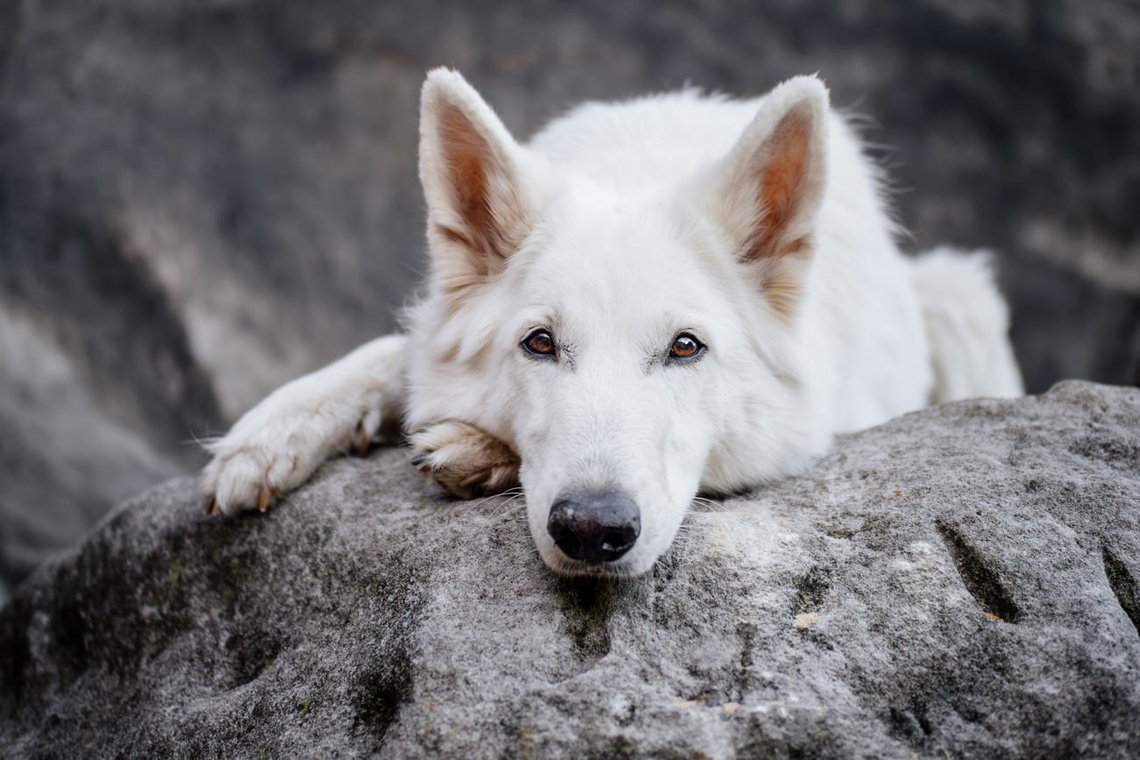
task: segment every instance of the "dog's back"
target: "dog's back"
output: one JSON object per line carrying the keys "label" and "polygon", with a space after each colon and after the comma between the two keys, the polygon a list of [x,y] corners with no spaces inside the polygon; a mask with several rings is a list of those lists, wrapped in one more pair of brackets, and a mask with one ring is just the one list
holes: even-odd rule
{"label": "dog's back", "polygon": [[973,397],[1011,397],[1023,394],[1022,380],[1007,335],[1009,325],[1008,308],[995,285],[988,255],[983,252],[963,252],[942,246],[924,254],[913,262],[913,281],[920,300],[934,371],[934,381],[930,402],[939,403]]}

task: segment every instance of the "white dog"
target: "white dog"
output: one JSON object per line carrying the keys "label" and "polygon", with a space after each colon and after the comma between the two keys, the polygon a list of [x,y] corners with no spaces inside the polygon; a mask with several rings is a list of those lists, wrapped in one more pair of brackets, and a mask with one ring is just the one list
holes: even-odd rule
{"label": "white dog", "polygon": [[329,366],[281,387],[237,422],[227,436],[208,446],[214,457],[203,475],[212,514],[259,508],[304,482],[326,458],[355,446],[365,450],[384,423],[404,423],[420,469],[458,496],[491,493],[522,483],[531,531],[543,560],[559,574],[644,574],[670,545],[696,493],[728,493],[803,471],[828,449],[835,434],[871,426],[926,404],[969,396],[1021,394],[1020,377],[1006,336],[1007,313],[982,256],[940,251],[912,260],[899,254],[875,168],[847,123],[829,109],[827,89],[815,76],[790,79],[759,100],[733,101],[686,91],[611,104],[586,103],[550,124],[526,145],[515,141],[491,109],[458,73],[431,71],[422,91],[420,173],[427,201],[431,269],[425,297],[409,311],[408,335],[379,338]]}

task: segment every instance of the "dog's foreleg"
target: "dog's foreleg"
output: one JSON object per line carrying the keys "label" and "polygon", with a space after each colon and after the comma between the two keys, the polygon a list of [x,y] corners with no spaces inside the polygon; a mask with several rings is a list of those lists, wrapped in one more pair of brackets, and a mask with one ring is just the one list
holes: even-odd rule
{"label": "dog's foreleg", "polygon": [[254,508],[264,511],[278,496],[299,487],[328,457],[351,450],[363,453],[383,425],[397,424],[403,399],[405,335],[393,335],[374,340],[328,366],[283,385],[239,419],[227,435],[205,446],[214,457],[203,472],[201,486],[208,499],[207,513],[230,514]]}
{"label": "dog's foreleg", "polygon": [[499,493],[517,485],[519,462],[517,454],[503,441],[470,424],[456,421],[444,421],[413,432],[408,437],[415,455],[411,461],[423,475],[457,497],[468,499],[478,496]]}

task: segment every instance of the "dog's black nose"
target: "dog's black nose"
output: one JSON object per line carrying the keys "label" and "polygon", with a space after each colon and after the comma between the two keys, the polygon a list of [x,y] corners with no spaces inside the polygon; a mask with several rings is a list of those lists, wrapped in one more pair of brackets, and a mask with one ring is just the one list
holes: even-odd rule
{"label": "dog's black nose", "polygon": [[626,553],[635,544],[640,532],[640,517],[638,507],[630,497],[619,492],[580,493],[558,499],[551,508],[547,528],[556,545],[570,558],[590,562],[614,561]]}

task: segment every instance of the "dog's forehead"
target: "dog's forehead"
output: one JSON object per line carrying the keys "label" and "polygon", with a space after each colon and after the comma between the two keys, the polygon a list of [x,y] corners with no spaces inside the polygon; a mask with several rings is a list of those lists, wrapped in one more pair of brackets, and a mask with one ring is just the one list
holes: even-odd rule
{"label": "dog's forehead", "polygon": [[609,335],[614,324],[626,325],[625,335],[632,340],[661,340],[659,332],[684,328],[694,314],[707,315],[722,308],[716,289],[717,274],[709,269],[707,260],[682,239],[677,220],[644,205],[615,203],[590,213],[553,217],[528,252],[522,296],[532,312],[579,332],[602,331]]}
{"label": "dog's forehead", "polygon": [[663,204],[628,202],[609,197],[606,202],[587,204],[552,215],[533,263],[536,271],[565,283],[583,283],[598,288],[628,292],[630,288],[649,295],[661,290],[676,291],[680,282],[700,280],[704,274],[699,260],[681,239],[680,224]]}

